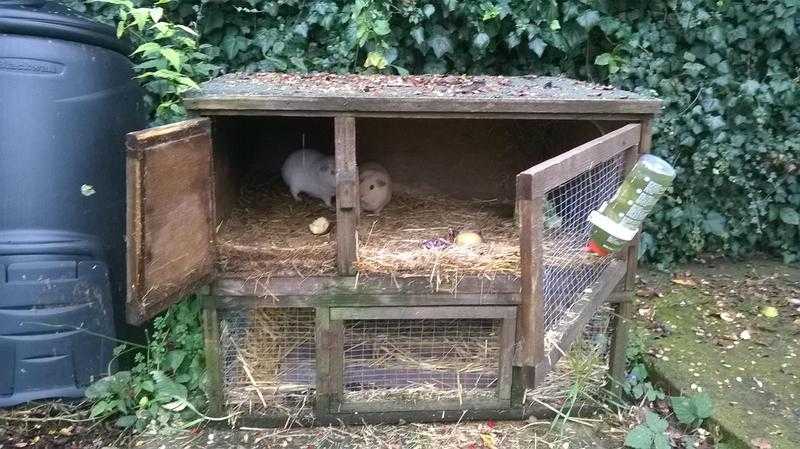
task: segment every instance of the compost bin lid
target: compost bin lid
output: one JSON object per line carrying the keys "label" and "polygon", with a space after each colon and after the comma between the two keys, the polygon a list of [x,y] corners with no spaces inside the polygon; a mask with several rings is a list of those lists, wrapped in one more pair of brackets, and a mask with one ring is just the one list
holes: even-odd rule
{"label": "compost bin lid", "polygon": [[0,0],[0,33],[37,36],[83,43],[105,48],[128,55],[131,51],[129,44],[117,38],[113,27],[96,22],[85,16],[57,2],[38,0]]}

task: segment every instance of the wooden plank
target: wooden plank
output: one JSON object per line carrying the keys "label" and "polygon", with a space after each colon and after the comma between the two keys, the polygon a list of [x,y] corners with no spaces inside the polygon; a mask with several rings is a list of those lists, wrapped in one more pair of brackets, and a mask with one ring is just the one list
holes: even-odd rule
{"label": "wooden plank", "polygon": [[[637,122],[652,116],[652,113],[641,114],[621,113],[538,113],[513,113],[491,112],[487,113],[451,112],[368,112],[348,111],[347,115],[360,118],[436,119],[457,119],[480,120],[494,119],[523,120],[577,120]],[[198,109],[194,112],[206,117],[253,116],[288,117],[334,117],[340,115],[339,111],[291,110],[248,109]]]}
{"label": "wooden plank", "polygon": [[361,276],[271,277],[260,279],[245,279],[234,277],[228,277],[223,273],[219,273],[211,291],[218,296],[243,296],[272,297],[314,295],[336,295],[373,294],[392,295],[396,294],[425,295],[436,293],[458,298],[462,294],[476,294],[489,296],[498,293],[506,293],[515,294],[520,292],[520,280],[518,276],[497,276],[490,278],[475,276],[465,276],[458,279],[453,283],[445,283],[439,284],[432,282],[429,276],[394,277],[390,276]]}
{"label": "wooden plank", "polygon": [[337,255],[337,267],[340,275],[352,275],[356,273],[353,264],[357,256],[357,233],[359,205],[358,177],[356,161],[356,125],[355,118],[351,116],[336,116],[334,120],[336,175],[336,210],[337,214],[336,231]]}
{"label": "wooden plank", "polygon": [[497,395],[499,400],[510,405],[511,395],[513,370],[512,366],[515,350],[516,308],[510,317],[503,320],[500,335],[499,373],[498,380],[498,388]]}
{"label": "wooden plank", "polygon": [[183,294],[191,292],[196,286],[209,281],[214,264],[213,237],[214,197],[210,119],[194,119],[178,123],[132,133],[127,136],[127,228],[126,232],[128,273],[126,316],[130,324],[141,324],[173,303]]}
{"label": "wooden plank", "polygon": [[344,386],[344,323],[341,321],[335,321],[330,315],[330,336],[329,340],[331,345],[329,351],[330,363],[328,380],[329,384],[328,391],[330,395],[329,407],[331,412],[336,412],[340,410],[343,402]]}
{"label": "wooden plank", "polygon": [[545,110],[554,110],[560,105],[572,105],[577,112],[595,108],[604,113],[617,106],[635,109],[636,105],[646,108],[647,112],[657,112],[661,101],[627,91],[559,76],[551,77],[538,75],[516,76],[467,76],[413,75],[409,76],[338,74],[231,73],[203,83],[200,90],[190,92],[185,96],[190,100],[222,100],[231,99],[256,103],[267,101],[274,103],[272,107],[291,109],[333,109],[343,112],[363,110],[364,105],[379,111],[412,110],[429,110],[437,107],[447,111],[463,108],[466,112],[492,110],[502,107],[526,109],[539,107]]}
{"label": "wooden plank", "polygon": [[508,408],[509,404],[508,400],[488,399],[466,399],[462,401],[455,399],[449,399],[440,401],[432,400],[418,401],[412,402],[390,401],[350,402],[343,403],[337,413],[381,413],[416,410],[419,411],[471,410]]}
{"label": "wooden plank", "polygon": [[[537,365],[544,355],[543,270],[543,218],[544,198],[540,195],[529,199],[517,197],[518,216],[520,221],[520,247],[521,301],[518,315],[516,332],[517,348],[514,365],[532,367]],[[533,189],[532,178],[517,176],[517,184],[518,194],[524,195]]]}
{"label": "wooden plank", "polygon": [[258,74],[229,74],[202,84],[200,91],[188,93],[185,104],[188,110],[227,109],[253,109],[331,111],[342,113],[363,112],[417,112],[505,112],[632,113],[655,114],[660,110],[661,101],[611,87],[595,85],[562,77],[527,76],[523,77],[468,76],[443,78],[429,75],[415,76],[411,79],[386,76],[324,75],[325,79],[314,79],[314,75]]}
{"label": "wooden plank", "polygon": [[522,407],[525,403],[526,399],[527,387],[534,384],[535,373],[534,372],[535,367],[521,366],[513,366],[512,371],[511,404],[511,408]]}
{"label": "wooden plank", "polygon": [[545,377],[560,359],[571,347],[598,309],[609,296],[615,287],[626,274],[626,264],[621,261],[613,261],[601,274],[599,280],[590,287],[592,292],[577,302],[573,307],[577,316],[571,321],[556,328],[554,332],[563,334],[560,340],[550,351],[546,356],[536,367],[535,372],[534,387],[539,385],[544,381]]}
{"label": "wooden plank", "polygon": [[[491,419],[498,420],[521,420],[533,415],[540,419],[551,419],[556,415],[544,406],[534,405],[525,409],[504,407],[496,409],[455,410],[428,410],[358,413],[334,413],[310,417],[306,416],[292,417],[297,424],[305,426],[336,426],[347,425],[362,426],[366,424],[406,424],[410,422],[418,423],[439,422],[462,422]],[[242,428],[264,428],[283,427],[287,420],[288,416],[257,416],[245,415],[237,419],[237,425]],[[581,408],[580,415],[572,416],[582,416],[585,408]]]}
{"label": "wooden plank", "polygon": [[220,417],[224,415],[224,397],[222,375],[222,365],[220,357],[220,341],[219,324],[214,297],[203,294],[198,296],[202,303],[202,318],[204,342],[204,353],[208,384],[209,416],[214,417]]}
{"label": "wooden plank", "polygon": [[337,113],[374,112],[410,113],[421,112],[442,112],[513,113],[610,114],[657,114],[661,108],[660,102],[651,100],[565,100],[537,99],[529,101],[521,100],[464,99],[408,98],[390,99],[366,97],[299,97],[242,96],[231,95],[227,96],[196,98],[187,98],[184,102],[185,107],[204,115],[213,110],[261,110],[272,111],[289,110],[328,111]]}
{"label": "wooden plank", "polygon": [[[621,387],[625,378],[627,361],[625,355],[630,329],[630,321],[633,315],[633,304],[631,296],[635,290],[635,281],[638,262],[637,258],[639,241],[638,239],[626,250],[626,273],[622,290],[627,299],[617,303],[612,317],[611,326],[613,330],[610,349],[610,390],[617,396],[621,396]],[[649,152],[652,144],[652,121],[648,119],[641,122],[641,136],[638,150],[639,155]],[[626,160],[626,173],[630,170],[635,162],[635,158],[632,154]]]}
{"label": "wooden plank", "polygon": [[316,388],[315,414],[327,414],[330,410],[332,391],[333,386],[330,381],[331,377],[331,359],[334,343],[332,337],[329,308],[325,307],[318,307],[315,311],[315,328],[316,362],[315,376]]}
{"label": "wooden plank", "polygon": [[373,307],[331,308],[330,317],[332,321],[355,320],[382,320],[427,319],[456,319],[467,318],[510,319],[515,316],[516,308],[507,306],[462,307],[458,306],[451,307],[447,306],[439,307],[421,307],[399,308]]}
{"label": "wooden plank", "polygon": [[461,294],[456,297],[449,295],[405,295],[401,294],[389,295],[334,295],[319,294],[310,296],[304,295],[293,295],[261,297],[251,296],[226,296],[218,297],[218,309],[248,309],[270,307],[278,308],[297,307],[324,307],[328,306],[349,307],[371,306],[382,307],[439,306],[479,306],[502,305],[518,305],[520,301],[520,294],[493,294],[489,295],[473,294]]}
{"label": "wooden plank", "polygon": [[519,174],[517,178],[536,178],[536,182],[530,181],[533,186],[538,191],[523,192],[526,196],[521,199],[529,199],[560,185],[577,175],[589,170],[595,166],[610,159],[629,148],[639,145],[641,137],[641,126],[637,124],[630,124],[611,132],[537,165]]}

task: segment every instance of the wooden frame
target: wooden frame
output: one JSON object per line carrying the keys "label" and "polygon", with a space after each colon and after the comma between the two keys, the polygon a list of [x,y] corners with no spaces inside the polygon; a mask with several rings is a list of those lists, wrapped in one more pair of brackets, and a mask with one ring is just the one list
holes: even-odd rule
{"label": "wooden frame", "polygon": [[[521,302],[517,329],[518,349],[515,361],[516,366],[527,367],[525,384],[532,388],[544,379],[544,372],[553,364],[545,364],[544,341],[545,330],[544,321],[544,302],[543,281],[544,271],[542,243],[544,226],[543,222],[545,197],[547,192],[598,165],[626,151],[626,161],[631,159],[637,154],[642,132],[640,124],[629,124],[522,172],[517,177],[517,204],[520,221],[521,237],[521,271],[522,277]],[[599,301],[593,307],[581,312],[590,318],[599,305]],[[617,271],[606,271],[603,276],[611,275],[616,276]],[[561,347],[562,352],[569,347]]]}
{"label": "wooden frame", "polygon": [[[327,324],[331,332],[325,336],[327,343],[322,345],[331,349],[327,354],[329,360],[321,363],[328,370],[329,383],[318,384],[318,388],[324,388],[326,396],[324,403],[334,415],[353,413],[400,412],[417,410],[422,411],[429,411],[493,409],[510,409],[513,351],[515,338],[514,334],[516,322],[516,306],[485,306],[481,307],[443,306],[441,307],[333,307],[317,309],[318,315],[328,315],[317,320]],[[452,401],[421,401],[411,404],[392,401],[350,402],[344,400],[344,322],[350,320],[403,320],[426,319],[460,319],[463,318],[500,319],[501,323],[498,360],[498,382],[495,388],[495,399]]]}
{"label": "wooden frame", "polygon": [[355,271],[352,265],[357,256],[357,232],[359,209],[359,186],[356,159],[356,122],[353,116],[336,116],[334,120],[336,176],[336,212],[337,216],[336,231],[337,254],[336,258],[339,275],[354,275]]}

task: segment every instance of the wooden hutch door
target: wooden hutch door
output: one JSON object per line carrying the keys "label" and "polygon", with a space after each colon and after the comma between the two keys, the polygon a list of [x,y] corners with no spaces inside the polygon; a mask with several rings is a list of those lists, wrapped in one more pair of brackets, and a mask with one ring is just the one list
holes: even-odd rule
{"label": "wooden hutch door", "polygon": [[516,366],[527,368],[525,382],[529,387],[540,383],[558,360],[569,348],[626,273],[626,265],[619,255],[596,256],[588,254],[585,249],[592,227],[587,220],[589,213],[611,198],[637,159],[642,130],[640,124],[629,124],[530,168],[517,176],[517,207],[520,221],[521,303],[518,315]]}
{"label": "wooden hutch door", "polygon": [[214,265],[213,240],[213,167],[210,119],[200,118],[131,133],[127,137],[127,233],[127,296],[126,311],[127,321],[132,324],[141,324],[165,309],[199,284],[209,280]]}

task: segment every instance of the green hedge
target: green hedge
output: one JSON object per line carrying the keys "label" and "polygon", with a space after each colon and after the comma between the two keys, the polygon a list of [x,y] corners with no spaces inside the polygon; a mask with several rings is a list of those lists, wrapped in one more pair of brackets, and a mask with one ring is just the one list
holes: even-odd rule
{"label": "green hedge", "polygon": [[[800,49],[800,0],[720,1],[462,0],[371,0],[341,1],[327,0],[137,1],[113,0],[129,7],[164,8],[153,20],[197,29],[197,37],[178,28],[151,28],[142,12],[126,16],[127,32],[138,44],[155,41],[160,44],[136,54],[153,104],[155,121],[169,121],[182,113],[178,96],[195,82],[229,71],[309,71],[409,73],[483,73],[488,74],[555,73],[604,82],[660,96],[666,105],[655,129],[654,152],[675,163],[680,173],[674,189],[650,220],[643,238],[646,259],[661,263],[685,260],[707,250],[740,256],[763,250],[793,261],[800,259]],[[114,22],[118,17],[118,5],[69,1],[79,9],[87,7],[102,20]]]}

